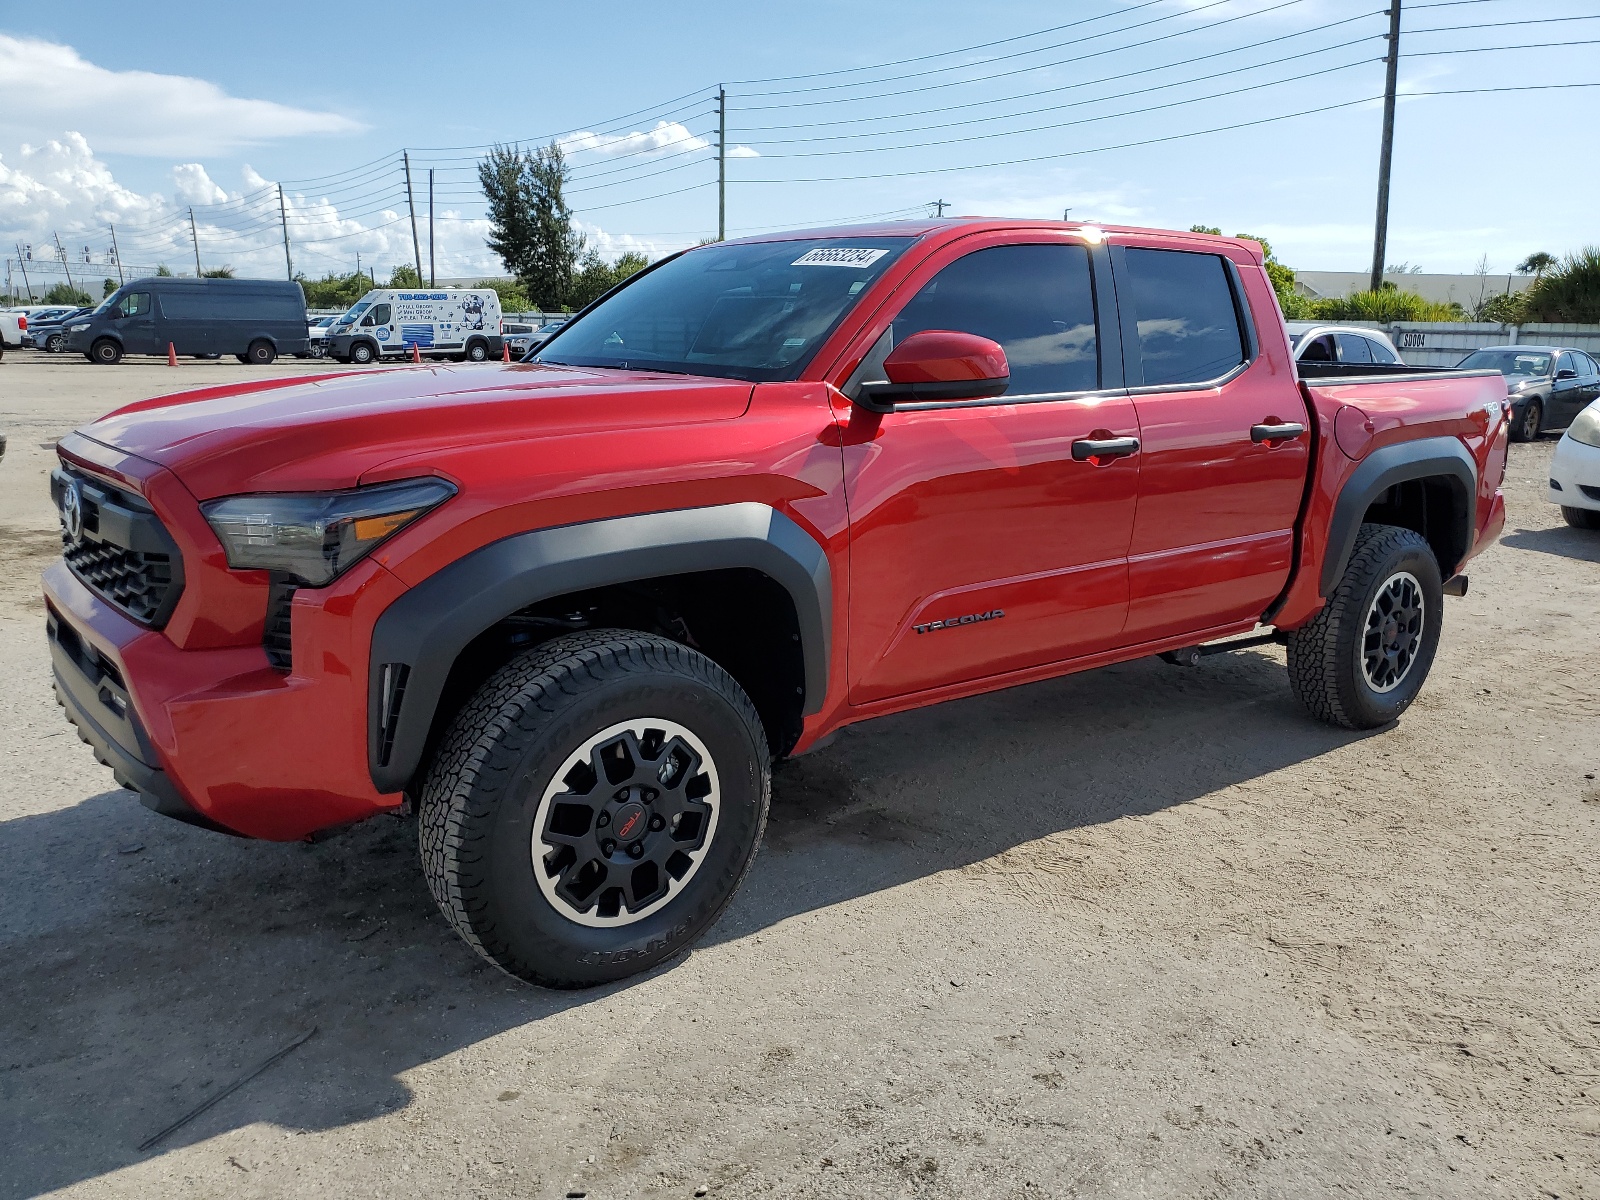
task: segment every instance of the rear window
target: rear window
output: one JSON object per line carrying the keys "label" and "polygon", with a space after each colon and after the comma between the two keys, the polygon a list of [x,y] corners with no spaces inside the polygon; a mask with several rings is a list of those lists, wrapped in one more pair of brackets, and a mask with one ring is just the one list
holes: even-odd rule
{"label": "rear window", "polygon": [[1245,360],[1244,343],[1227,270],[1220,256],[1190,252],[1132,248],[1124,251],[1129,295],[1136,318],[1144,386],[1203,383],[1218,379]]}

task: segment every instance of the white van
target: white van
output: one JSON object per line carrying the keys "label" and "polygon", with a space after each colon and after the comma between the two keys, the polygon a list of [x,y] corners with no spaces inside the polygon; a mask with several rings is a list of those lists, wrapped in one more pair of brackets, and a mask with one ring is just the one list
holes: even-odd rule
{"label": "white van", "polygon": [[469,361],[484,361],[502,355],[501,311],[498,295],[491,290],[439,288],[431,289],[373,289],[330,327],[324,340],[325,354],[342,362],[368,363],[384,357],[409,357],[415,348],[424,357],[448,356]]}

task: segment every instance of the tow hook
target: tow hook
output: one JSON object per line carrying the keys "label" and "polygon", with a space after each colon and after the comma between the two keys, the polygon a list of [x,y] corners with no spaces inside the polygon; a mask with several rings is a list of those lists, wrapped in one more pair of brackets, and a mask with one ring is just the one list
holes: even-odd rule
{"label": "tow hook", "polygon": [[1468,594],[1469,584],[1468,576],[1461,574],[1456,574],[1442,584],[1442,594],[1456,597],[1463,597]]}

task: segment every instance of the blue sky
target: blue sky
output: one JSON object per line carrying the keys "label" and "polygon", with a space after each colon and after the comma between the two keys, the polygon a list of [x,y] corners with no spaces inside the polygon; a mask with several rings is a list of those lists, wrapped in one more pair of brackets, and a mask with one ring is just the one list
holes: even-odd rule
{"label": "blue sky", "polygon": [[[571,202],[591,241],[609,255],[633,247],[660,254],[716,232],[711,97],[719,81],[729,85],[729,233],[753,232],[879,214],[916,216],[943,198],[950,212],[1075,218],[1176,227],[1199,223],[1268,236],[1284,260],[1303,269],[1365,269],[1370,257],[1382,86],[1381,0],[1102,0],[1066,6],[1011,0],[971,3],[661,6],[443,6],[395,0],[361,10],[322,5],[241,6],[166,1],[157,7],[98,4],[7,6],[0,33],[0,251],[61,240],[82,274],[101,275],[113,221],[126,264],[193,266],[187,207],[194,203],[204,264],[264,271],[283,268],[275,182],[284,184],[296,266],[312,274],[374,263],[380,272],[413,254],[397,151],[413,146],[420,212],[427,168],[436,170],[439,275],[492,272],[471,166],[483,143],[563,136],[574,166]],[[1470,271],[1482,255],[1500,273],[1534,249],[1560,253],[1600,240],[1599,87],[1422,96],[1418,93],[1599,82],[1600,6],[1553,0],[1436,1],[1406,5],[1389,257],[1435,271]]]}

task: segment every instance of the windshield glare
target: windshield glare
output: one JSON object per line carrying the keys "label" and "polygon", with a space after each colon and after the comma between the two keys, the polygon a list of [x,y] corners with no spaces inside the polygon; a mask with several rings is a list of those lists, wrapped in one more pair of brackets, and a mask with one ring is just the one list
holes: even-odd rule
{"label": "windshield glare", "polygon": [[1548,375],[1551,363],[1551,354],[1490,350],[1480,350],[1471,354],[1458,365],[1463,368],[1487,370],[1496,370],[1506,376],[1538,377]]}
{"label": "windshield glare", "polygon": [[710,245],[689,251],[649,272],[591,311],[565,324],[532,360],[570,365],[627,368],[726,377],[758,382],[795,379],[856,300],[911,242],[908,237],[859,237]]}
{"label": "windshield glare", "polygon": [[363,314],[370,306],[371,301],[363,300],[358,302],[346,313],[337,319],[336,324],[341,326],[351,324]]}

